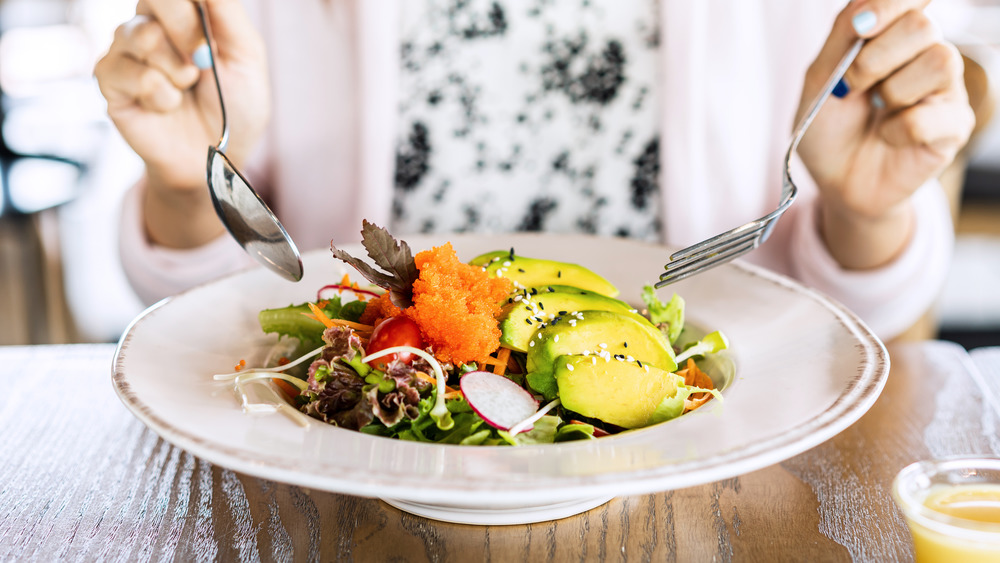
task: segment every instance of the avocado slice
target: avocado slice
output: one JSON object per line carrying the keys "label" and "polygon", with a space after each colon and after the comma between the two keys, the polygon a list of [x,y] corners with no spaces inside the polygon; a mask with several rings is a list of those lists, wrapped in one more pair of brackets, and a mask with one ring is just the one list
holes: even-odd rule
{"label": "avocado slice", "polygon": [[557,389],[553,371],[556,358],[563,355],[578,354],[588,354],[600,356],[598,362],[608,364],[616,358],[638,360],[644,364],[650,364],[669,372],[677,370],[673,350],[663,333],[638,313],[586,310],[566,315],[563,319],[538,329],[529,342],[526,365],[528,384],[536,391],[551,399],[556,396]]}
{"label": "avocado slice", "polygon": [[586,268],[576,264],[518,256],[511,251],[495,251],[480,255],[468,263],[483,267],[488,273],[512,279],[517,289],[558,284],[574,286],[610,297],[616,297],[620,291],[606,279]]}
{"label": "avocado slice", "polygon": [[589,310],[628,312],[634,312],[633,308],[626,302],[594,292],[573,287],[559,285],[526,289],[521,291],[509,300],[503,311],[500,322],[501,336],[501,345],[520,352],[526,352],[531,338],[538,329],[555,320],[574,312]]}
{"label": "avocado slice", "polygon": [[646,427],[654,419],[653,415],[665,400],[676,395],[683,380],[680,376],[648,364],[612,359],[609,363],[593,356],[565,355],[557,358],[554,373],[562,406],[574,412],[628,429]]}

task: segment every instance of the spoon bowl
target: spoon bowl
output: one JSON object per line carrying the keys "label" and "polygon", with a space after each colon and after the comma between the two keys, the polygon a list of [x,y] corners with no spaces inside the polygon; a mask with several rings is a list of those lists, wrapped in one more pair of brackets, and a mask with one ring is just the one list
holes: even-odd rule
{"label": "spoon bowl", "polygon": [[225,148],[228,144],[229,130],[221,86],[216,66],[216,59],[205,7],[202,2],[196,2],[205,38],[209,48],[211,68],[218,95],[222,119],[222,133],[216,146],[209,146],[207,161],[207,181],[214,206],[218,216],[230,234],[251,257],[272,271],[291,281],[299,281],[303,274],[303,266],[299,251],[290,236],[272,211],[225,154]]}
{"label": "spoon bowl", "polygon": [[224,153],[214,146],[208,148],[207,173],[208,183],[216,213],[231,235],[252,258],[290,281],[300,281],[304,272],[299,252],[290,236],[266,204]]}

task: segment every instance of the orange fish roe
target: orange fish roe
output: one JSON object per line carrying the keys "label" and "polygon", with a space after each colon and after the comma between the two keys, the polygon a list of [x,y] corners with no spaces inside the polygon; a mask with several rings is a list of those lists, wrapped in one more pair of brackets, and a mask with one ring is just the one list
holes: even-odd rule
{"label": "orange fish roe", "polygon": [[387,292],[378,297],[371,299],[366,305],[366,307],[359,319],[359,323],[374,326],[386,318],[400,315],[404,312],[390,301],[390,294]]}
{"label": "orange fish roe", "polygon": [[461,263],[449,242],[441,246],[418,253],[414,259],[420,276],[413,286],[413,306],[403,312],[419,325],[425,339],[440,360],[456,363],[480,362],[498,348],[501,332],[496,321],[513,286],[508,278],[490,276],[480,267]]}

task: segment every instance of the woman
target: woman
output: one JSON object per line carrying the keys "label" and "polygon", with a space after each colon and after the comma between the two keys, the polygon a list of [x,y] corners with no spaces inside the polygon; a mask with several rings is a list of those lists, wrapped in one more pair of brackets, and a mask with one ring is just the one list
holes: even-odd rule
{"label": "woman", "polygon": [[[905,329],[932,303],[947,269],[952,237],[947,204],[934,180],[966,141],[974,122],[962,81],[962,59],[923,13],[923,0],[858,0],[842,7],[839,2],[748,2],[664,0],[657,2],[383,2],[304,0],[292,6],[259,1],[207,0],[231,126],[229,154],[270,202],[302,249],[356,239],[362,217],[387,226],[400,236],[410,232],[541,230],[634,236],[683,246],[765,214],[777,203],[782,159],[792,125],[858,36],[869,40],[801,144],[793,173],[803,192],[766,244],[748,258],[799,279],[847,304],[886,339]],[[112,120],[146,164],[146,176],[125,201],[122,260],[137,292],[149,301],[246,265],[247,258],[223,232],[204,187],[205,148],[217,140],[220,124],[213,83],[199,66],[206,54],[195,8],[188,0],[139,1],[136,18],[123,25],[96,71]]]}

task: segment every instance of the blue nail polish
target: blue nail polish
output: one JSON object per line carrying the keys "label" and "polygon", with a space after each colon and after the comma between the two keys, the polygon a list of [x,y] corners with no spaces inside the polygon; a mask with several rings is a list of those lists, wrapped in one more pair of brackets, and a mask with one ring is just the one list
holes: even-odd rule
{"label": "blue nail polish", "polygon": [[850,90],[846,83],[843,77],[835,86],[831,92],[833,96],[839,98],[843,98],[848,94]]}
{"label": "blue nail polish", "polygon": [[212,64],[212,59],[210,50],[208,44],[204,43],[196,49],[192,56],[193,63],[199,68],[203,70],[211,68]]}
{"label": "blue nail polish", "polygon": [[864,11],[855,15],[852,20],[852,24],[855,30],[859,35],[863,35],[875,27],[877,20],[876,15],[871,11]]}

